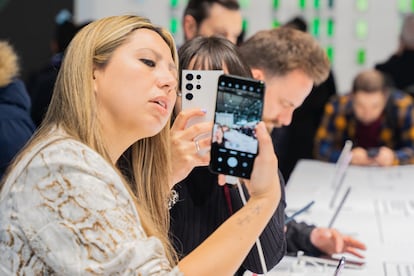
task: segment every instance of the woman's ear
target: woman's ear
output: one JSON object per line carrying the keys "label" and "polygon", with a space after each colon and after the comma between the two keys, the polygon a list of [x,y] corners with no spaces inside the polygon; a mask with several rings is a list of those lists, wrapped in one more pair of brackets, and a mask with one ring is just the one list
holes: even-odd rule
{"label": "woman's ear", "polygon": [[97,71],[95,67],[92,72],[93,86],[93,87],[95,94],[98,90],[98,86],[96,78]]}
{"label": "woman's ear", "polygon": [[264,81],[265,77],[263,70],[254,68],[251,69],[251,70],[253,78],[257,80],[261,80]]}

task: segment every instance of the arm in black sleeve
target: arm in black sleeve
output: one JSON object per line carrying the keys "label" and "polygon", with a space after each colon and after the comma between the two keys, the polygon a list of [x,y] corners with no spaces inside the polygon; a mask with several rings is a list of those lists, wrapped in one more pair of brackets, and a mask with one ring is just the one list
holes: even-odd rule
{"label": "arm in black sleeve", "polygon": [[[267,270],[269,270],[276,266],[286,253],[286,243],[284,229],[284,214],[286,205],[285,201],[284,182],[283,178],[280,172],[279,173],[282,196],[279,205],[274,214],[261,235],[260,238],[262,248],[265,259]],[[263,274],[263,270],[261,264],[257,247],[255,244],[242,264],[244,269],[248,270],[254,273]],[[236,212],[243,204],[240,197],[238,189],[235,187],[230,190],[233,210]],[[246,198],[248,198],[248,193],[243,185]]]}
{"label": "arm in black sleeve", "polygon": [[287,244],[287,251],[289,255],[296,255],[298,250],[302,251],[307,255],[315,256],[319,256],[323,253],[317,249],[310,241],[310,237],[312,230],[316,227],[313,225],[309,225],[303,222],[299,223],[293,220],[287,224],[286,238]]}

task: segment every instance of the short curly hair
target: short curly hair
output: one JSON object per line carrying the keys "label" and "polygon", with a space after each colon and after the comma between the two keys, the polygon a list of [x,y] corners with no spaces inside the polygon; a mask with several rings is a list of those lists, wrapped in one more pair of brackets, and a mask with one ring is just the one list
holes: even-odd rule
{"label": "short curly hair", "polygon": [[263,70],[266,76],[283,76],[297,69],[301,70],[313,80],[315,84],[319,84],[324,81],[328,77],[330,69],[330,64],[327,56],[323,48],[319,45],[318,41],[309,34],[303,32],[289,27],[280,27],[274,29],[259,31],[240,46],[240,51],[244,60],[247,62],[250,67]]}

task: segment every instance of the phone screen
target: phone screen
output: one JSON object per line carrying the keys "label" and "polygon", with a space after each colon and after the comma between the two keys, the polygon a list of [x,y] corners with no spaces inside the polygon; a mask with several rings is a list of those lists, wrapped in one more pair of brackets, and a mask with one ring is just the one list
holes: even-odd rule
{"label": "phone screen", "polygon": [[221,75],[218,80],[218,88],[212,137],[210,168],[213,172],[245,178],[249,179],[251,174],[254,160],[258,152],[258,142],[255,136],[255,128],[258,122],[261,121],[263,106],[263,100],[265,88],[264,82],[252,79],[228,75]]}

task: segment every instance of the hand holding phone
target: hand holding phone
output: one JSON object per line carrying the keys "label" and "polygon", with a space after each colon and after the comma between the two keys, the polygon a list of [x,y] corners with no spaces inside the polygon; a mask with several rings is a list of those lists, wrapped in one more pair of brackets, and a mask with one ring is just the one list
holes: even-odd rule
{"label": "hand holding phone", "polygon": [[263,106],[263,102],[265,87],[264,82],[252,79],[228,75],[221,75],[218,80],[218,87],[213,129],[210,164],[210,169],[214,172],[227,175],[231,175],[249,179],[252,171],[254,160],[258,153],[258,142],[255,133],[255,128],[258,122],[261,121]]}

